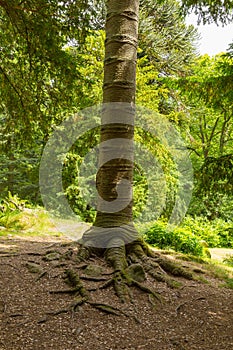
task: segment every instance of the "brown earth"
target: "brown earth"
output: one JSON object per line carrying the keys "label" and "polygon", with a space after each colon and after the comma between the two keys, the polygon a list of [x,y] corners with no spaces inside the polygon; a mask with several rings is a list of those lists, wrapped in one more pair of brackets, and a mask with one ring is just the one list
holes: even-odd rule
{"label": "brown earth", "polygon": [[[0,243],[0,350],[124,350],[229,350],[233,348],[233,311],[233,290],[218,286],[223,282],[202,273],[202,277],[208,280],[208,284],[198,281],[188,281],[181,278],[177,278],[182,284],[181,288],[172,289],[163,283],[156,282],[148,278],[144,284],[159,293],[162,301],[149,298],[148,294],[132,287],[134,304],[120,304],[111,287],[107,289],[90,292],[92,301],[108,304],[116,309],[109,309],[117,314],[110,314],[94,308],[89,304],[82,305],[75,313],[72,308],[68,308],[74,300],[74,296],[70,294],[53,294],[52,291],[64,290],[68,288],[63,279],[64,269],[68,267],[77,268],[74,261],[68,258],[77,249],[74,244],[65,244],[61,242],[8,239],[1,238]],[[88,263],[92,265],[102,267],[106,278],[111,271],[104,261],[98,258]],[[86,288],[90,289],[104,283],[82,279]],[[79,266],[79,273],[84,279],[83,266]],[[60,259],[66,252],[67,258]]]}

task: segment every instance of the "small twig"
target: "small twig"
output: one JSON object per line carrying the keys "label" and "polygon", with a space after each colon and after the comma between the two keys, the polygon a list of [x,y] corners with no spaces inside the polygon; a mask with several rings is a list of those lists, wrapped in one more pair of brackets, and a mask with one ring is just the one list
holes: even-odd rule
{"label": "small twig", "polygon": [[98,288],[100,289],[105,289],[112,285],[114,282],[114,278],[111,279],[106,281],[103,285]]}
{"label": "small twig", "polygon": [[118,316],[123,315],[125,315],[129,317],[130,316],[123,311],[115,307],[111,306],[107,304],[94,302],[88,302],[88,304],[89,304],[95,308],[106,313],[113,314]]}
{"label": "small twig", "polygon": [[77,264],[77,269],[84,269],[89,265],[86,263],[82,263],[78,265]]}
{"label": "small twig", "polygon": [[36,322],[39,324],[40,324],[44,323],[48,321],[48,317],[44,317]]}
{"label": "small twig", "polygon": [[47,271],[42,272],[36,279],[35,282],[37,282],[43,277],[47,274]]}
{"label": "small twig", "polygon": [[51,294],[73,294],[77,293],[77,289],[63,289],[61,290],[52,290],[48,292]]}
{"label": "small twig", "polygon": [[114,279],[113,278],[108,280],[103,284],[103,285],[95,287],[89,288],[88,287],[88,291],[95,291],[101,289],[105,289],[112,285],[114,283]]}
{"label": "small twig", "polygon": [[161,303],[162,301],[162,299],[160,295],[151,289],[145,286],[139,282],[138,282],[134,280],[132,282],[133,286],[134,285],[143,291],[152,295]]}
{"label": "small twig", "polygon": [[103,277],[93,277],[85,275],[81,276],[80,275],[80,279],[91,281],[99,282],[104,281],[105,281],[109,280]]}
{"label": "small twig", "polygon": [[23,314],[17,313],[19,314],[15,313],[17,314],[11,314],[8,316],[14,318],[17,317],[24,317],[28,316]]}
{"label": "small twig", "polygon": [[66,308],[68,309],[60,309],[56,311],[48,312],[45,314],[55,316],[60,314],[69,312],[70,310],[70,308]]}
{"label": "small twig", "polygon": [[175,312],[176,310],[177,315],[179,311],[180,313],[180,309],[187,304],[188,304],[187,300],[186,302],[182,303],[177,306]]}

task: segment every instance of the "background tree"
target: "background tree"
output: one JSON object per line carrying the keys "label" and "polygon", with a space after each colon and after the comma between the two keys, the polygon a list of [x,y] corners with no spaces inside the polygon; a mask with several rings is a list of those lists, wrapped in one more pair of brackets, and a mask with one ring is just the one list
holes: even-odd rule
{"label": "background tree", "polygon": [[0,69],[0,113],[1,123],[0,127],[1,141],[1,159],[2,165],[0,182],[1,196],[5,196],[8,190],[34,202],[40,201],[38,181],[38,169],[42,151],[54,126],[61,123],[68,115],[89,104],[88,92],[84,90],[84,85],[90,85],[80,68],[85,57],[80,55],[73,55],[69,47],[72,40],[72,46],[81,48],[89,31],[96,26],[94,14],[99,5],[95,3],[91,5],[86,1],[65,1],[61,4],[56,1],[42,1],[39,5],[36,1],[28,0],[23,2],[13,1],[0,1],[1,30],[0,35],[1,56]]}
{"label": "background tree", "polygon": [[232,203],[231,191],[232,181],[232,131],[232,57],[228,54],[221,54],[211,58],[207,55],[198,58],[193,66],[191,75],[184,78],[166,80],[173,90],[173,106],[177,113],[177,119],[180,129],[189,144],[195,172],[196,185],[190,212],[197,214],[202,214],[212,219],[216,217],[231,218]]}
{"label": "background tree", "polygon": [[233,4],[231,0],[182,0],[183,7],[186,12],[193,11],[193,9],[195,13],[199,15],[199,22],[203,21],[204,23],[208,23],[213,21],[215,22],[219,22],[223,24],[225,24],[230,21],[232,20],[233,12],[232,14]]}
{"label": "background tree", "polygon": [[191,25],[186,25],[185,21],[185,17],[181,12],[181,6],[179,2],[172,0],[166,0],[157,2],[150,0],[140,0],[139,43],[140,50],[139,57],[145,56],[158,72],[160,76],[168,76],[172,74],[179,75],[184,75],[193,59],[195,55],[195,44],[199,38],[196,29]]}

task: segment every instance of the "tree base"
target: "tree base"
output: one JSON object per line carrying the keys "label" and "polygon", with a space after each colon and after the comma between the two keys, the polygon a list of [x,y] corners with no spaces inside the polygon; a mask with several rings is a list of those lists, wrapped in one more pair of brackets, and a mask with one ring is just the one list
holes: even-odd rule
{"label": "tree base", "polygon": [[[130,234],[126,239],[122,238],[122,229],[119,235],[112,236],[107,240],[106,236],[101,238],[101,243],[105,242],[106,248],[100,247],[95,247],[93,243],[98,238],[94,235],[95,229],[91,230],[84,235],[79,251],[75,257],[79,265],[86,262],[93,257],[103,257],[112,269],[112,273],[109,279],[104,278],[104,283],[96,289],[104,289],[113,286],[115,292],[117,296],[122,303],[133,303],[131,288],[133,286],[161,301],[159,294],[155,291],[147,287],[144,283],[149,275],[156,281],[165,283],[172,288],[177,287],[178,283],[172,276],[185,278],[191,280],[194,276],[190,268],[182,267],[180,263],[174,261],[170,258],[153,251],[137,234],[137,239],[129,243],[125,243],[136,231],[130,230]],[[77,272],[72,270],[66,270],[66,280],[72,288],[72,292],[78,297],[75,307],[85,303],[91,304],[88,291],[84,286]],[[101,281],[101,277],[89,277],[89,279]]]}

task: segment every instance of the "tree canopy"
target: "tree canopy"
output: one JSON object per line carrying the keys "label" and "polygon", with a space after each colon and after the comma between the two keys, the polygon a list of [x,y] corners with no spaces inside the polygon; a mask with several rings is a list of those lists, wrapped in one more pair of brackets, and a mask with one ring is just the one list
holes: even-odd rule
{"label": "tree canopy", "polygon": [[231,0],[182,0],[183,7],[186,13],[191,11],[194,10],[194,11],[198,16],[199,14],[199,22],[203,21],[203,23],[208,23],[213,21],[217,23],[219,23],[226,24],[232,20],[233,16],[233,1]]}
{"label": "tree canopy", "polygon": [[[104,30],[105,10],[105,1],[67,0],[60,2],[53,0],[34,1],[0,0],[0,48],[1,52],[0,69],[0,105],[1,161],[3,165],[1,172],[1,193],[17,190],[22,195],[32,199],[38,198],[38,166],[41,153],[45,144],[55,125],[59,124],[69,115],[81,109],[101,101],[102,95],[101,84],[103,77],[104,43],[105,37]],[[232,98],[232,46],[227,55],[216,58],[203,57],[195,61],[195,43],[198,39],[195,28],[185,24],[184,11],[195,10],[203,21],[216,21],[225,24],[232,16],[232,1],[183,1],[183,9],[177,1],[169,0],[158,1],[140,0],[140,15],[137,84],[137,102],[167,116],[181,130],[188,129],[186,136],[198,169],[202,166],[204,158],[213,157],[217,159],[231,152]],[[164,78],[172,78],[179,82],[179,88],[171,88],[170,84],[164,83]]]}

